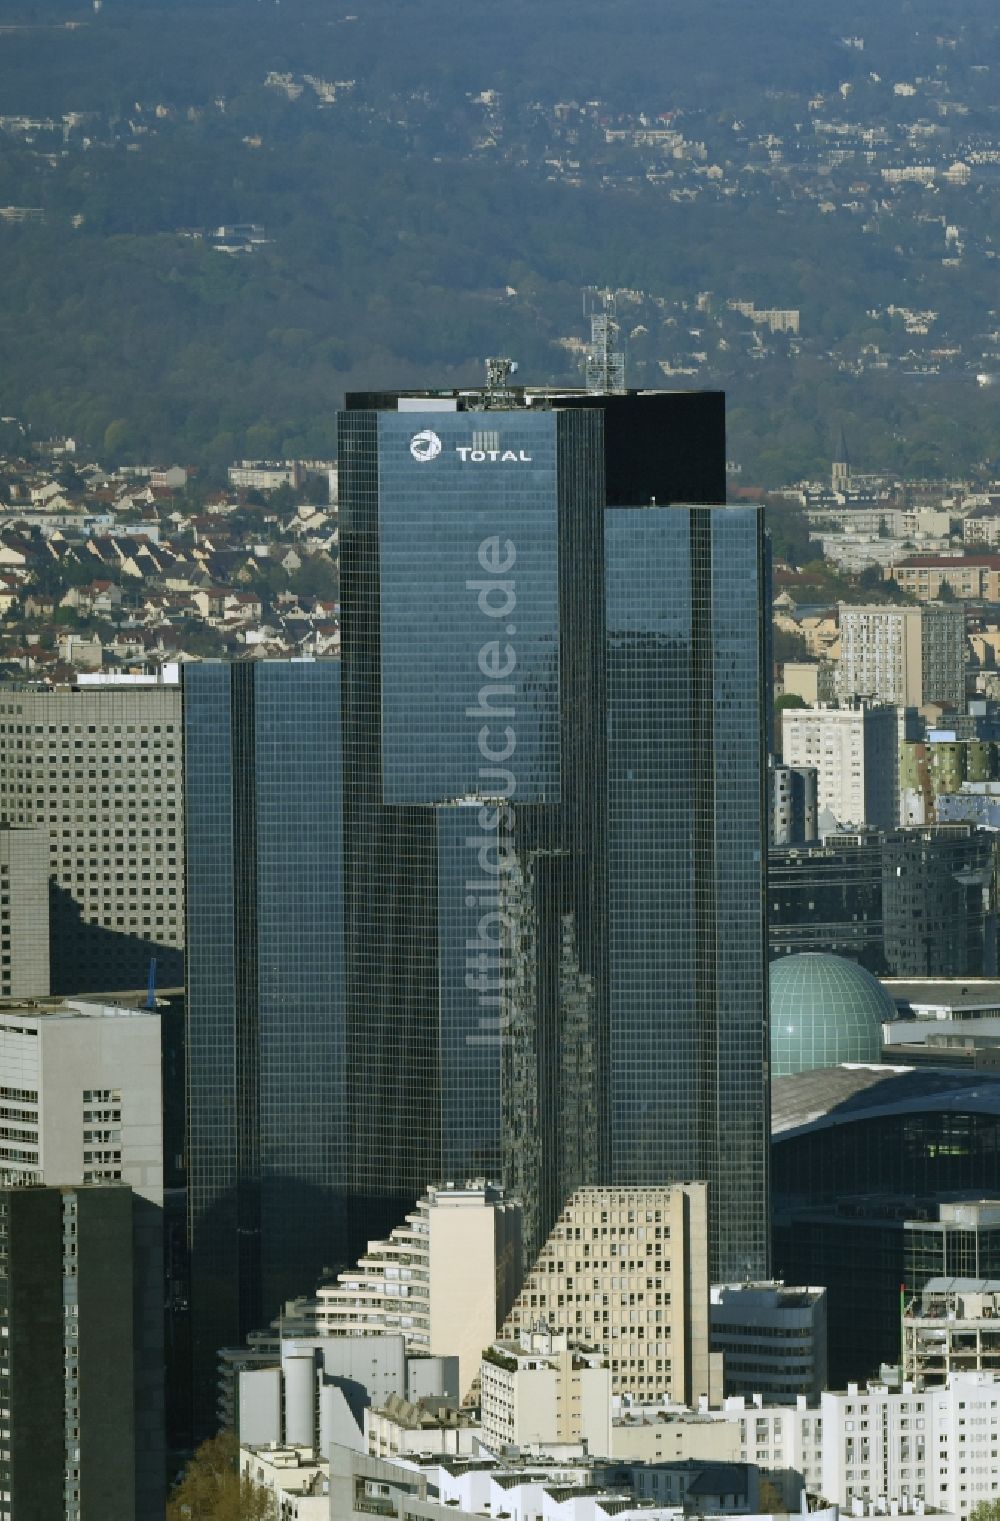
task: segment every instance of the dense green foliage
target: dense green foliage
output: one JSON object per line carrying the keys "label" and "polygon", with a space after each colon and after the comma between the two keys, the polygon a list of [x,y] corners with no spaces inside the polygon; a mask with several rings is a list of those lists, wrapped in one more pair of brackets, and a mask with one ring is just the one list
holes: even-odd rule
{"label": "dense green foliage", "polygon": [[[612,109],[697,110],[718,99],[720,122],[745,110],[767,115],[769,91],[864,82],[880,46],[902,74],[921,21],[942,24],[930,0],[895,0],[874,17],[856,0],[772,4],[762,39],[759,10],[740,0],[697,0],[513,1],[502,12],[433,0],[367,0],[357,19],[337,0],[106,0],[98,17],[78,0],[6,0],[0,39],[0,113],[96,113],[63,144],[61,132],[0,136],[0,204],[43,208],[45,223],[0,227],[0,412],[26,418],[37,432],[71,431],[110,460],[172,457],[218,467],[236,455],[332,454],[332,414],[346,389],[368,385],[472,382],[486,353],[514,353],[528,381],[576,382],[580,370],[557,338],[582,333],[580,287],[607,283],[679,300],[703,287],[803,307],[824,344],[892,343],[891,323],[868,316],[920,286],[919,302],[949,311],[953,327],[981,328],[992,301],[993,265],[944,269],[930,232],[914,234],[906,204],[887,211],[878,236],[865,235],[857,221],[818,218],[813,203],[775,205],[751,184],[744,198],[676,203],[642,179],[609,187],[550,182],[543,171],[544,134],[532,103],[599,97]],[[835,427],[845,424],[855,456],[869,466],[942,476],[1000,456],[996,402],[967,373],[944,376],[850,375],[812,349],[751,372],[721,354],[702,382],[729,390],[731,447],[752,479],[773,485],[827,468]],[[507,155],[470,151],[482,110],[468,98],[486,87],[504,92],[517,143]],[[235,222],[261,223],[269,240],[251,254],[231,258],[183,232]],[[271,71],[356,82],[334,106],[264,88]],[[995,10],[983,0],[962,0],[963,47],[996,50]],[[630,342],[630,380],[661,383],[653,336]],[[866,54],[845,52],[837,37],[858,27],[866,32]],[[943,190],[935,210],[967,222],[969,209]],[[599,134],[586,150],[615,160]]]}

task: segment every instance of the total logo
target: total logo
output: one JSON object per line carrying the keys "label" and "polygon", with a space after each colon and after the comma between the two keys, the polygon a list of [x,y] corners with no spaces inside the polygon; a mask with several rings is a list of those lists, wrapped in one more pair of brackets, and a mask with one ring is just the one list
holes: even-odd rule
{"label": "total logo", "polygon": [[[478,449],[470,446],[456,446],[454,451],[462,462],[480,463],[491,462],[514,463],[532,463],[532,457],[523,450]],[[419,463],[434,461],[442,452],[443,446],[441,438],[432,430],[424,430],[412,436],[409,446],[412,457]]]}

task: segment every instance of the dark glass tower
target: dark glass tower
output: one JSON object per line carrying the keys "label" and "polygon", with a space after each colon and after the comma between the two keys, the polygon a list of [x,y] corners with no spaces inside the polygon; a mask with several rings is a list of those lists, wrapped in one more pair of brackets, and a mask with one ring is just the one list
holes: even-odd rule
{"label": "dark glass tower", "polygon": [[[545,1026],[531,1089],[554,1133],[577,1134],[580,1113],[596,1114],[605,950],[599,903],[601,873],[592,871],[603,803],[601,510],[603,499],[602,417],[598,411],[505,409],[395,410],[396,397],[341,415],[340,443],[344,690],[348,1089],[352,1192],[360,1236],[384,1229],[431,1179],[504,1172],[500,1069],[512,1022],[504,985],[513,967],[522,972],[521,1026]],[[573,1187],[600,1173],[604,1134],[592,1123],[571,1154],[516,1148],[531,1166],[505,1169],[511,1185],[542,1189],[554,1211]],[[568,1079],[556,1059],[569,1008],[582,1004],[589,1054]]]}
{"label": "dark glass tower", "polygon": [[343,942],[340,673],[338,662],[193,663],[184,669],[184,705],[187,856],[187,937],[189,1232],[195,1420],[199,1430],[210,1426],[214,1409],[216,1350],[242,1339],[276,1313],[285,1299],[310,1290],[323,1269],[343,1260],[344,1234],[340,1189],[344,1158]]}
{"label": "dark glass tower", "polygon": [[764,880],[763,742],[762,527],[754,508],[674,507],[611,509],[605,515],[607,602],[609,1043],[611,1182],[647,1184],[701,1178],[708,1181],[712,1275],[732,1281],[762,1275],[768,1263],[768,1159],[767,1034],[760,1014],[767,1004]]}
{"label": "dark glass tower", "polygon": [[686,393],[614,397],[426,395],[351,397],[340,421],[345,781],[346,1040],[350,1191],[361,1236],[386,1227],[431,1179],[480,1172],[498,1175],[524,1200],[526,1249],[535,1250],[570,1191],[580,1184],[706,1178],[711,1182],[713,1273],[731,1278],[768,1269],[763,760],[762,562],[760,524],[754,510],[667,505],[724,500],[723,399]]}

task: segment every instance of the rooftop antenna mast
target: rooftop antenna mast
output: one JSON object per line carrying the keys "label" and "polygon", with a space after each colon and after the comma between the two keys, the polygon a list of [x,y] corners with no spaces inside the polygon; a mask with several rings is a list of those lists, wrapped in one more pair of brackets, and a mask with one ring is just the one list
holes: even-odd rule
{"label": "rooftop antenna mast", "polygon": [[592,288],[585,293],[585,312],[588,295],[592,304],[590,309],[591,339],[586,361],[586,390],[595,394],[623,394],[625,390],[625,351],[619,347],[620,327],[616,319],[616,294],[609,289]]}
{"label": "rooftop antenna mast", "polygon": [[506,357],[487,357],[486,362],[486,385],[482,398],[482,403],[485,408],[512,408],[516,399],[516,393],[510,383],[513,375],[517,372],[518,366],[516,362]]}

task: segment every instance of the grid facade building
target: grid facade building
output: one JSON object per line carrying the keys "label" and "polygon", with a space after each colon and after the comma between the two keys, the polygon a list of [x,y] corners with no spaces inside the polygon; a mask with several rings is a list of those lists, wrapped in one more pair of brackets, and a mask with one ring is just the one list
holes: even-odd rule
{"label": "grid facade building", "polygon": [[432,1177],[497,1176],[523,1203],[526,1258],[531,1261],[570,1191],[589,1181],[640,1185],[705,1176],[712,1184],[712,1251],[724,1277],[767,1272],[766,960],[763,921],[763,559],[759,517],[753,510],[665,505],[724,499],[721,398],[696,396],[519,396],[496,407],[484,396],[391,394],[350,398],[339,426],[344,665],[346,1012],[351,1197],[364,1235],[381,1233]]}
{"label": "grid facade building", "polygon": [[237,1343],[346,1255],[339,1202],[344,1146],[343,952],[341,869],[340,667],[338,662],[259,662],[230,665],[206,661],[184,671],[188,948],[187,958],[188,1196],[195,1421],[199,1428],[210,1428],[214,1414],[214,1373],[218,1348]]}
{"label": "grid facade building", "polygon": [[841,640],[837,685],[841,696],[848,699],[864,698],[901,707],[921,707],[932,704],[963,710],[965,702],[965,615],[963,607],[903,607],[888,605],[852,606],[841,602],[838,614]]}
{"label": "grid facade building", "polygon": [[721,1361],[712,1367],[709,1350],[708,1215],[704,1183],[630,1189],[583,1187],[569,1197],[505,1321],[502,1340],[511,1341],[541,1325],[603,1355],[610,1367],[612,1393],[693,1405],[721,1393]]}
{"label": "grid facade building", "polygon": [[760,719],[766,704],[761,628],[763,558],[759,513],[747,508],[667,507],[610,510],[605,519],[607,601],[609,1046],[611,1156],[609,1182],[648,1185],[702,1178],[709,1183],[711,1259],[737,1277],[762,1271],[768,1260],[768,1183],[767,1030],[758,1010],[768,1002],[764,886],[766,825]]}
{"label": "grid facade building", "polygon": [[50,985],[49,864],[49,840],[47,831],[40,828],[18,828],[0,823],[0,997],[30,998],[48,995]]}
{"label": "grid facade building", "polygon": [[182,748],[179,687],[160,685],[145,687],[104,686],[76,689],[0,688],[0,816],[17,827],[42,829],[48,834],[51,920],[51,991],[63,993],[124,990],[146,985],[149,961],[156,957],[160,984],[180,984],[184,938]]}

